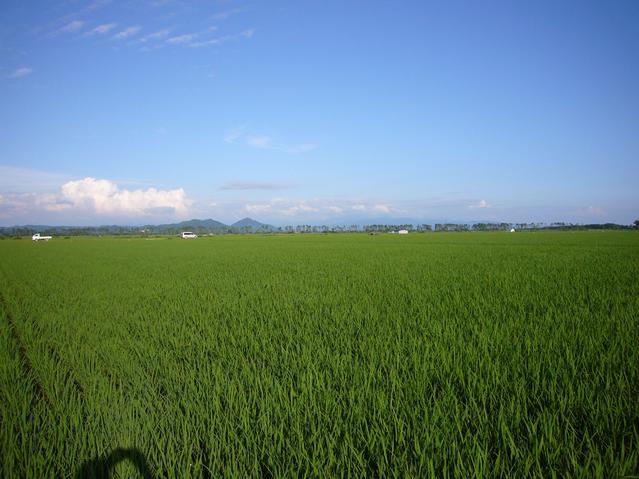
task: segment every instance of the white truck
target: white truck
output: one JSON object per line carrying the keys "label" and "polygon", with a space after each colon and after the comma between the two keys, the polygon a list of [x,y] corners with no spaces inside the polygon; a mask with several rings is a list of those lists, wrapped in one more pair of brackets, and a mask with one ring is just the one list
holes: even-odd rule
{"label": "white truck", "polygon": [[193,239],[197,238],[197,235],[195,233],[186,231],[181,233],[181,238],[186,239]]}
{"label": "white truck", "polygon": [[32,236],[32,240],[35,241],[48,241],[52,239],[52,236],[41,236],[40,233],[37,233]]}

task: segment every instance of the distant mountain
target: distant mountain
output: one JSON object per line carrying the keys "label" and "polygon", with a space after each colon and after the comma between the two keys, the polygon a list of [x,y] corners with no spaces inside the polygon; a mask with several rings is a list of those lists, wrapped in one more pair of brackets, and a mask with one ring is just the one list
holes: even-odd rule
{"label": "distant mountain", "polygon": [[277,229],[274,226],[267,224],[262,223],[247,217],[232,224],[231,227],[234,230],[238,230],[244,232],[248,231],[252,232],[263,231],[273,231]]}
{"label": "distant mountain", "polygon": [[199,231],[208,230],[206,231],[224,230],[228,229],[228,225],[212,219],[206,219],[202,220],[198,219],[193,219],[191,220],[183,221],[178,223],[168,224],[163,224],[155,226],[150,225],[147,227],[151,229],[168,230],[172,230],[176,229],[185,230],[201,230]]}
{"label": "distant mountain", "polygon": [[0,236],[29,236],[35,233],[40,233],[58,235],[133,235],[145,234],[176,235],[183,231],[191,231],[198,234],[245,233],[270,232],[277,231],[276,227],[256,221],[250,218],[245,218],[231,225],[211,219],[193,219],[175,223],[154,225],[134,226],[105,225],[99,226],[61,226],[39,225],[29,225],[5,227],[0,227]]}

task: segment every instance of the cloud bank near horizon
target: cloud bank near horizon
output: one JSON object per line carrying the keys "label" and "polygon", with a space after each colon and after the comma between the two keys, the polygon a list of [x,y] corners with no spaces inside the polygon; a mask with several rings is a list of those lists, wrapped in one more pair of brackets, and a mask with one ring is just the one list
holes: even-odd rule
{"label": "cloud bank near horizon", "polygon": [[[62,183],[57,191],[51,191],[50,184],[61,176],[36,171],[36,178],[27,178],[25,170],[15,168],[11,171],[16,175],[16,182],[13,192],[6,182],[0,183],[0,220],[30,223],[32,218],[43,220],[50,218],[53,222],[59,218],[72,219],[76,217],[98,219],[103,218],[129,220],[139,218],[183,218],[187,216],[192,202],[187,196],[183,188],[167,190],[154,188],[140,189],[127,189],[110,180],[88,177],[78,180],[72,180]],[[26,182],[26,191],[25,184],[20,185],[18,181]]]}
{"label": "cloud bank near horizon", "polygon": [[61,186],[61,195],[56,200],[52,207],[59,208],[74,208],[92,211],[97,215],[103,215],[131,217],[146,216],[158,211],[173,212],[178,216],[183,216],[187,213],[190,202],[187,198],[184,189],[180,188],[172,190],[160,190],[153,188],[133,190],[121,189],[112,181],[88,177],[81,180],[68,182]]}
{"label": "cloud bank near horizon", "polygon": [[[381,197],[315,196],[307,197],[282,195],[283,191],[295,187],[285,182],[269,181],[229,181],[217,187],[212,185],[209,194],[191,197],[184,188],[159,188],[152,185],[142,188],[132,188],[128,185],[145,183],[90,177],[76,179],[64,174],[0,165],[0,224],[7,225],[42,223],[53,224],[102,224],[109,222],[124,224],[179,221],[194,218],[212,218],[228,222],[247,216],[277,225],[298,224],[332,224],[394,221],[401,219],[427,222],[431,221],[472,222],[476,221],[507,222],[569,221],[586,223],[613,221],[604,207],[595,205],[564,207],[562,216],[549,214],[557,207],[522,207],[507,206],[485,198],[435,197],[418,200],[393,200]],[[269,191],[278,194],[268,197]]]}

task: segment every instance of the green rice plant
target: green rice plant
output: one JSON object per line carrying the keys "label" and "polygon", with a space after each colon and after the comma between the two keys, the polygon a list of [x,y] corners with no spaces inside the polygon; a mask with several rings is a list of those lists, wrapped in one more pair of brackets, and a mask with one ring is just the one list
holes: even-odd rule
{"label": "green rice plant", "polygon": [[349,234],[330,235],[216,236],[190,241],[148,241],[144,238],[75,238],[36,245],[29,241],[0,244],[0,447],[1,477],[132,477],[300,477],[487,477],[621,476],[639,473],[639,236],[634,232],[544,232],[527,234],[463,233],[406,236]]}

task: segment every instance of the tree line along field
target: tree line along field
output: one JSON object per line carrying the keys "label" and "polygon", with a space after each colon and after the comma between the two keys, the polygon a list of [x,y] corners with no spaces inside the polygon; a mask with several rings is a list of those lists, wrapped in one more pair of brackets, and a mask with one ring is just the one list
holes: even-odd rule
{"label": "tree line along field", "polygon": [[0,240],[0,477],[292,477],[560,477],[612,477],[639,474],[639,234],[632,232],[546,232],[542,233],[445,233],[433,235],[323,235],[225,236],[193,240],[117,238],[55,238],[50,243]]}

